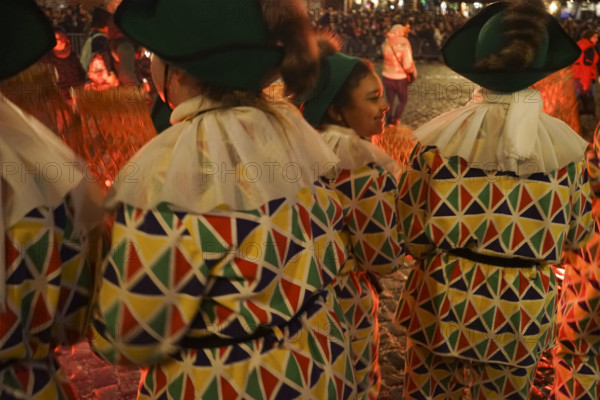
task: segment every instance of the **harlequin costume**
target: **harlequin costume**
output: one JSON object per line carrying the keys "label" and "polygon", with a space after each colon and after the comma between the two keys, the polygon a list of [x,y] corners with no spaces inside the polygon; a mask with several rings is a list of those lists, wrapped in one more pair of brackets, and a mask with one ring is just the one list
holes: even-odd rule
{"label": "harlequin costume", "polygon": [[[59,345],[73,344],[83,337],[88,320],[93,286],[92,272],[89,260],[89,232],[101,215],[98,199],[93,197],[81,171],[82,163],[59,139],[40,122],[22,111],[5,98],[0,104],[0,157],[3,166],[2,170],[0,228],[4,237],[0,246],[0,257],[3,261],[0,270],[0,399],[73,399],[74,394],[54,355],[55,348]],[[3,59],[0,68],[0,81],[5,79],[28,67],[54,46],[55,40],[50,23],[33,1],[19,0],[1,0],[0,5],[0,26],[2,30],[0,52],[12,56]]]}
{"label": "harlequin costume", "polygon": [[[408,331],[405,383],[406,398],[462,399],[464,387],[471,386],[472,398],[528,398],[536,366],[542,352],[554,344],[556,280],[549,265],[560,261],[561,250],[583,246],[593,230],[588,178],[583,156],[587,144],[563,122],[543,113],[540,93],[527,87],[547,74],[573,62],[579,54],[577,47],[554,20],[547,19],[545,36],[532,64],[519,72],[502,70],[482,71],[474,68],[476,51],[483,42],[488,55],[499,51],[503,45],[502,19],[508,3],[495,3],[482,11],[449,39],[443,50],[447,65],[480,85],[467,106],[442,115],[415,131],[414,136],[419,142],[412,155],[411,168],[400,178],[398,210],[408,252],[416,256],[418,261],[409,276],[397,312],[397,319]],[[468,371],[471,383],[465,381]]]}
{"label": "harlequin costume", "polygon": [[[348,253],[348,261],[332,284],[345,317],[345,323],[349,330],[358,390],[357,399],[376,399],[381,385],[381,376],[378,359],[379,349],[379,336],[378,313],[379,297],[369,278],[369,273],[383,275],[393,273],[403,260],[403,245],[398,231],[395,203],[397,195],[397,182],[394,175],[397,166],[394,160],[369,142],[360,138],[354,130],[336,125],[326,125],[321,134],[330,147],[340,159],[337,169],[327,182],[328,187],[336,192],[342,204],[344,228],[342,237]],[[303,105],[303,115],[314,127],[319,127],[328,107],[360,59],[337,53],[324,59],[329,74],[322,74],[314,90]]]}
{"label": "harlequin costume", "polygon": [[[317,182],[321,171],[338,160],[292,105],[273,105],[270,114],[253,107],[227,108],[200,95],[177,106],[170,117],[173,125],[147,144],[130,162],[137,167],[135,182],[128,181],[127,167],[120,175],[108,204],[118,210],[112,236],[113,246],[104,263],[102,284],[91,333],[91,346],[108,362],[140,365],[143,372],[138,398],[208,399],[289,398],[354,398],[356,390],[347,334],[338,302],[327,285],[336,277],[347,256],[340,232],[343,210],[335,195]],[[281,61],[277,50],[269,47],[259,9],[254,1],[239,0],[234,5],[244,12],[245,27],[237,32],[230,18],[218,19],[198,28],[220,31],[220,40],[265,47],[265,54],[252,50],[253,58],[229,65],[247,72],[232,77],[215,69],[221,57],[247,57],[248,53],[213,52],[218,61],[204,56],[198,67],[181,66],[202,81],[206,80],[244,90],[259,90],[261,79]],[[160,46],[147,38],[159,20],[145,20],[147,2],[125,0],[115,14],[116,23],[128,35],[162,57]],[[155,17],[181,21],[186,37],[194,16],[178,14],[207,4],[203,2],[155,1]],[[205,43],[186,42],[198,47],[187,51],[193,54],[206,47]],[[195,36],[202,40],[204,30]],[[256,42],[243,42],[248,37]]]}
{"label": "harlequin costume", "polygon": [[599,228],[600,165],[598,157],[600,138],[596,131],[593,149],[588,155],[588,167],[593,197],[593,213],[595,221],[595,233],[582,250],[567,252],[564,257],[565,274],[558,302],[557,328],[557,345],[553,351],[555,374],[554,384],[551,399],[573,399],[596,398],[600,397],[600,341],[598,337],[598,304],[600,300],[600,269],[597,263],[600,259],[599,246],[600,235]]}

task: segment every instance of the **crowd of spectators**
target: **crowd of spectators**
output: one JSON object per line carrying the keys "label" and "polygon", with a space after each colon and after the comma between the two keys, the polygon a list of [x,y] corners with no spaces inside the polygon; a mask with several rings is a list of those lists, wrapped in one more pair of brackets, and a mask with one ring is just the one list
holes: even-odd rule
{"label": "crowd of spectators", "polygon": [[[386,9],[385,10],[371,9],[354,10],[346,12],[329,8],[319,13],[313,13],[314,28],[333,31],[343,40],[343,52],[377,61],[382,59],[381,45],[385,39],[385,35],[394,24],[410,25],[410,30],[408,38],[412,46],[414,58],[424,60],[441,60],[440,48],[447,37],[462,26],[468,19],[454,10],[450,10],[444,15],[436,11],[418,12],[410,12]],[[563,19],[561,23],[570,36],[576,41],[580,39],[582,33],[590,29],[600,31],[600,18],[589,18],[582,20],[568,18]]]}

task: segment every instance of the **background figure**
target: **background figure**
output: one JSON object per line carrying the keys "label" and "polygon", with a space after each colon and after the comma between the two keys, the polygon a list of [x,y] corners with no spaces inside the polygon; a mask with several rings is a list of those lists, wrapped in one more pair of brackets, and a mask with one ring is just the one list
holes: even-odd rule
{"label": "background figure", "polygon": [[136,71],[136,49],[134,43],[127,38],[115,25],[113,18],[110,18],[108,26],[108,32],[109,44],[114,68],[120,85],[125,86],[140,86]]}
{"label": "background figure", "polygon": [[[72,344],[80,340],[87,326],[93,287],[93,275],[90,260],[92,251],[90,233],[102,216],[99,200],[82,173],[83,162],[40,122],[22,111],[6,98],[0,104],[0,157],[4,165],[0,187],[0,230],[2,237],[0,248],[2,263],[0,272],[0,399],[73,399],[74,394],[54,355],[57,346]],[[4,34],[0,39],[0,54],[11,54],[0,65],[0,80],[4,80],[24,69],[40,58],[57,44],[50,23],[32,0],[1,0],[0,5],[0,21]]]}
{"label": "background figure", "polygon": [[442,51],[447,65],[453,70],[480,85],[467,106],[441,115],[415,131],[414,136],[419,142],[413,153],[411,167],[400,179],[398,209],[408,251],[418,259],[409,276],[397,312],[397,319],[408,331],[405,377],[405,395],[407,399],[463,399],[465,387],[470,390],[472,399],[528,399],[536,367],[543,351],[554,345],[556,278],[550,266],[561,259],[561,250],[581,247],[593,232],[589,186],[584,156],[587,143],[563,122],[542,112],[542,100],[539,92],[528,87],[550,73],[570,65],[580,54],[578,47],[547,12],[542,0],[521,0],[512,2],[497,2],[485,8],[448,39]]}
{"label": "background figure", "polygon": [[[108,206],[117,209],[110,250],[104,262],[97,307],[93,317],[90,344],[99,355],[112,363],[131,363],[144,368],[137,399],[180,398],[283,398],[350,399],[357,395],[348,338],[339,304],[328,286],[346,262],[346,251],[341,236],[342,208],[335,195],[320,183],[319,176],[338,159],[290,103],[269,103],[260,96],[269,79],[279,73],[293,95],[305,93],[316,81],[318,62],[316,44],[301,1],[232,0],[218,3],[211,0],[124,0],[115,13],[115,22],[124,33],[155,54],[152,63],[153,80],[165,103],[175,107],[170,118],[173,125],[149,142],[130,160],[135,169],[124,168],[113,184]],[[229,173],[209,173],[211,165]],[[198,20],[205,13],[216,18]],[[257,167],[263,179],[256,178]]]}
{"label": "background figure", "polygon": [[321,54],[321,76],[311,95],[303,106],[303,115],[314,127],[320,130],[325,140],[340,159],[337,174],[324,181],[339,196],[343,210],[344,227],[342,236],[348,252],[348,260],[345,267],[338,275],[333,285],[349,330],[358,390],[357,399],[377,399],[381,382],[381,374],[378,361],[379,347],[379,327],[378,322],[379,298],[370,274],[391,274],[403,261],[403,244],[399,236],[395,208],[397,193],[397,182],[394,176],[397,164],[381,150],[369,142],[371,135],[383,133],[384,117],[389,107],[383,96],[383,86],[369,61],[339,53],[339,46],[331,39],[324,38],[320,40]]}
{"label": "background figure", "polygon": [[584,248],[577,252],[566,252],[564,259],[565,274],[559,299],[557,322],[558,330],[557,345],[553,351],[554,357],[555,380],[551,398],[564,400],[577,399],[595,399],[600,398],[600,242],[600,129],[597,129],[594,137],[593,150],[588,153],[587,161],[593,198],[593,212],[595,223],[595,234]]}
{"label": "background figure", "polygon": [[[417,70],[413,59],[411,46],[407,38],[410,27],[398,24],[393,26],[386,36],[386,40],[382,45],[382,50],[384,59],[383,66],[383,83],[388,104],[393,109],[387,114],[386,121],[389,124],[398,124],[408,100],[408,86],[411,81],[417,78]],[[396,97],[399,102],[396,104]]]}
{"label": "background figure", "polygon": [[105,8],[97,7],[92,12],[92,18],[89,36],[82,48],[80,56],[81,64],[85,71],[89,71],[90,64],[95,54],[101,54],[106,66],[109,71],[113,70],[112,66],[108,34],[108,25],[111,15]]}
{"label": "background figure", "polygon": [[[596,120],[596,107],[594,95],[594,84],[597,78],[598,72],[597,72],[599,57],[595,47],[598,42],[598,34],[592,30],[588,30],[582,33],[581,39],[577,43],[582,51],[582,53],[576,62],[572,66],[573,75],[580,116],[589,115],[593,118],[595,126]],[[591,141],[593,132],[582,125],[582,132],[585,139]]]}
{"label": "background figure", "polygon": [[72,51],[71,47],[71,43],[66,33],[59,31],[55,31],[56,45],[51,52],[48,52],[41,61],[55,67],[58,75],[58,85],[61,91],[63,98],[67,100],[71,99],[70,90],[71,87],[84,86],[86,79],[86,74],[81,65],[80,61]]}
{"label": "background figure", "polygon": [[92,58],[89,67],[88,76],[90,81],[85,86],[86,89],[103,90],[109,89],[119,85],[119,81],[113,72],[108,69],[102,54],[96,53]]}

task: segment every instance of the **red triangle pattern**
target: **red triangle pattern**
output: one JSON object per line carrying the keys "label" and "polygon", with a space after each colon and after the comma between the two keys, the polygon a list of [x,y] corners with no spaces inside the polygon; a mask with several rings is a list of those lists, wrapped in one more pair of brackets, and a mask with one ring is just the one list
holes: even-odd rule
{"label": "red triangle pattern", "polygon": [[236,256],[235,260],[235,264],[239,270],[242,275],[246,278],[252,280],[257,278],[258,268],[257,264],[245,259],[237,258]]}
{"label": "red triangle pattern", "polygon": [[502,312],[498,309],[497,309],[495,314],[494,325],[494,330],[497,331],[501,328],[501,327],[506,321],[506,319]]}
{"label": "red triangle pattern", "polygon": [[522,242],[525,238],[521,231],[518,224],[514,224],[513,235],[512,244],[512,248],[518,248],[518,245],[522,243]]}
{"label": "red triangle pattern", "polygon": [[132,331],[138,327],[138,321],[134,317],[127,306],[124,305],[121,309],[122,309],[121,316],[120,321],[121,319],[121,326],[119,332],[121,336],[128,336]]}
{"label": "red triangle pattern", "polygon": [[545,254],[547,253],[555,247],[555,243],[553,239],[550,231],[547,231],[545,235],[544,243],[543,248],[543,254]]}
{"label": "red triangle pattern", "polygon": [[215,308],[217,319],[217,323],[221,324],[225,322],[232,314],[232,311],[225,307],[221,305],[216,305]]}
{"label": "red triangle pattern", "polygon": [[318,332],[314,331],[312,335],[316,338],[320,345],[322,352],[322,354],[326,360],[329,360],[331,357],[329,346],[329,340],[327,336],[323,335]]}
{"label": "red triangle pattern", "polygon": [[310,363],[310,358],[306,357],[299,353],[292,350],[292,353],[298,363],[300,367],[300,369],[303,375],[304,381],[305,383],[308,382],[309,376],[308,376],[310,368],[309,369]]}
{"label": "red triangle pattern", "polygon": [[174,280],[173,285],[179,285],[188,275],[192,268],[182,253],[178,248],[175,248],[175,261],[173,278]]}
{"label": "red triangle pattern", "polygon": [[492,184],[492,209],[496,208],[496,207],[504,198],[504,197],[503,193],[499,190],[495,184]]}
{"label": "red triangle pattern", "polygon": [[485,235],[484,242],[488,243],[491,242],[494,238],[498,236],[498,232],[496,229],[494,224],[490,222],[487,227]]}
{"label": "red triangle pattern", "polygon": [[411,238],[417,237],[424,230],[423,226],[418,218],[413,218],[412,221],[410,235]]}
{"label": "red triangle pattern", "polygon": [[257,306],[254,302],[248,300],[247,305],[248,307],[252,313],[258,320],[260,322],[267,322],[268,320],[268,315],[262,307]]}
{"label": "red triangle pattern", "polygon": [[525,187],[521,192],[521,198],[519,208],[519,212],[521,212],[528,208],[534,200],[532,198],[526,189]]}
{"label": "red triangle pattern", "polygon": [[165,388],[167,383],[167,379],[161,368],[156,368],[155,371],[155,378],[156,386],[155,393],[159,393]]}
{"label": "red triangle pattern", "polygon": [[181,314],[181,313],[177,307],[172,306],[170,309],[171,311],[170,320],[169,331],[172,336],[184,329],[185,329],[187,325],[185,323]]}
{"label": "red triangle pattern", "polygon": [[394,211],[386,202],[382,202],[383,206],[383,210],[386,224],[388,225],[390,224],[392,220],[392,216]]}
{"label": "red triangle pattern", "polygon": [[55,244],[50,251],[51,251],[51,253],[48,266],[47,275],[49,275],[60,268],[61,264],[61,260],[58,248]]}
{"label": "red triangle pattern", "polygon": [[[228,246],[232,246],[232,232],[231,225],[232,219],[228,217],[214,216],[206,216],[205,219],[214,229],[214,231],[218,233],[221,238],[226,242]],[[265,211],[263,209],[263,214]]]}
{"label": "red triangle pattern", "polygon": [[301,288],[295,284],[285,279],[281,279],[281,287],[284,293],[286,298],[289,302],[292,308],[294,314],[300,307],[300,300]]}
{"label": "red triangle pattern", "polygon": [[279,380],[264,367],[260,367],[261,378],[266,396],[264,396],[268,399],[272,398],[272,394],[276,387]]}
{"label": "red triangle pattern", "polygon": [[224,399],[235,399],[238,397],[238,393],[225,377],[221,377],[221,390],[220,392]]}
{"label": "red triangle pattern", "polygon": [[20,254],[19,249],[13,245],[12,241],[7,237],[5,235],[5,258],[6,262],[5,267],[7,271],[17,258],[19,258]]}
{"label": "red triangle pattern", "polygon": [[468,191],[467,189],[461,186],[460,189],[460,195],[461,209],[466,210],[471,201],[472,201],[473,197]]}
{"label": "red triangle pattern", "polygon": [[193,399],[195,395],[194,385],[190,377],[188,376],[187,375],[186,379],[184,397],[184,399]]}
{"label": "red triangle pattern", "polygon": [[486,278],[481,270],[482,269],[477,268],[476,271],[474,278],[473,277],[472,287],[475,288],[479,287],[482,283],[485,284],[486,280]]}
{"label": "red triangle pattern", "polygon": [[136,248],[132,242],[130,242],[128,248],[126,264],[127,268],[126,275],[128,282],[130,279],[130,277],[134,276],[136,272],[142,268],[142,265],[139,258]]}
{"label": "red triangle pattern", "polygon": [[363,230],[365,226],[369,219],[369,217],[364,214],[358,209],[354,209],[354,212],[353,210],[355,220],[357,223],[357,228],[361,231]]}
{"label": "red triangle pattern", "polygon": [[431,191],[429,199],[429,208],[432,210],[436,209],[438,205],[441,201],[441,199],[438,195],[436,191]]}
{"label": "red triangle pattern", "polygon": [[304,207],[300,206],[299,205],[298,210],[299,216],[301,223],[304,228],[304,233],[308,235],[310,240],[311,238],[312,240],[312,232],[310,222],[310,217],[308,212]]}
{"label": "red triangle pattern", "polygon": [[13,365],[13,369],[17,378],[19,382],[22,386],[24,388],[28,388],[29,384],[30,376],[31,376],[28,368],[25,367],[18,364]]}
{"label": "red triangle pattern", "polygon": [[277,252],[279,256],[280,265],[283,265],[285,259],[285,255],[288,248],[288,238],[277,231],[273,229],[271,231],[273,235],[275,241]]}
{"label": "red triangle pattern", "polygon": [[34,330],[39,327],[46,324],[52,320],[52,317],[49,312],[44,301],[43,296],[38,295],[34,309],[33,315],[31,323],[31,329]]}
{"label": "red triangle pattern", "polygon": [[562,203],[559,196],[558,197],[558,193],[554,193],[553,203],[552,208],[551,216],[554,216],[558,210],[562,209]]}
{"label": "red triangle pattern", "polygon": [[476,309],[473,306],[469,300],[468,302],[465,314],[464,321],[466,323],[470,322],[473,318],[477,317],[478,313]]}

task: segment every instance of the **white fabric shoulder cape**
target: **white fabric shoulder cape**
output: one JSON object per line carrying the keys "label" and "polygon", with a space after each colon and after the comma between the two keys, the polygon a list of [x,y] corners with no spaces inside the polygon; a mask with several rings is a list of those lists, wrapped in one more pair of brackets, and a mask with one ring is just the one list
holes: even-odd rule
{"label": "white fabric shoulder cape", "polygon": [[354,130],[336,125],[327,125],[321,133],[323,137],[340,160],[338,166],[342,169],[355,170],[363,167],[367,164],[372,162],[376,163],[385,169],[393,175],[398,176],[401,169],[394,159],[381,149],[370,142],[361,138]]}
{"label": "white fabric shoulder cape", "polygon": [[561,168],[570,163],[582,160],[588,142],[583,139],[564,122],[542,112],[543,102],[539,92],[533,89],[527,89],[512,93],[499,93],[478,87],[473,94],[472,99],[466,106],[441,115],[416,130],[413,135],[421,144],[435,146],[445,158],[457,155],[469,162],[471,166],[489,171],[495,170],[512,171],[521,176],[539,172],[547,173]]}
{"label": "white fabric shoulder cape", "polygon": [[114,207],[121,203],[126,203],[145,210],[153,209],[162,202],[169,203],[179,209],[199,214],[221,207],[237,210],[255,209],[272,200],[280,198],[293,198],[304,188],[313,188],[316,180],[336,167],[338,159],[316,131],[302,117],[299,111],[288,103],[271,104],[274,112],[270,113],[251,107],[221,108],[207,99],[197,97],[181,104],[172,112],[171,120],[174,125],[145,145],[128,163],[121,171],[112,187],[107,206]]}

